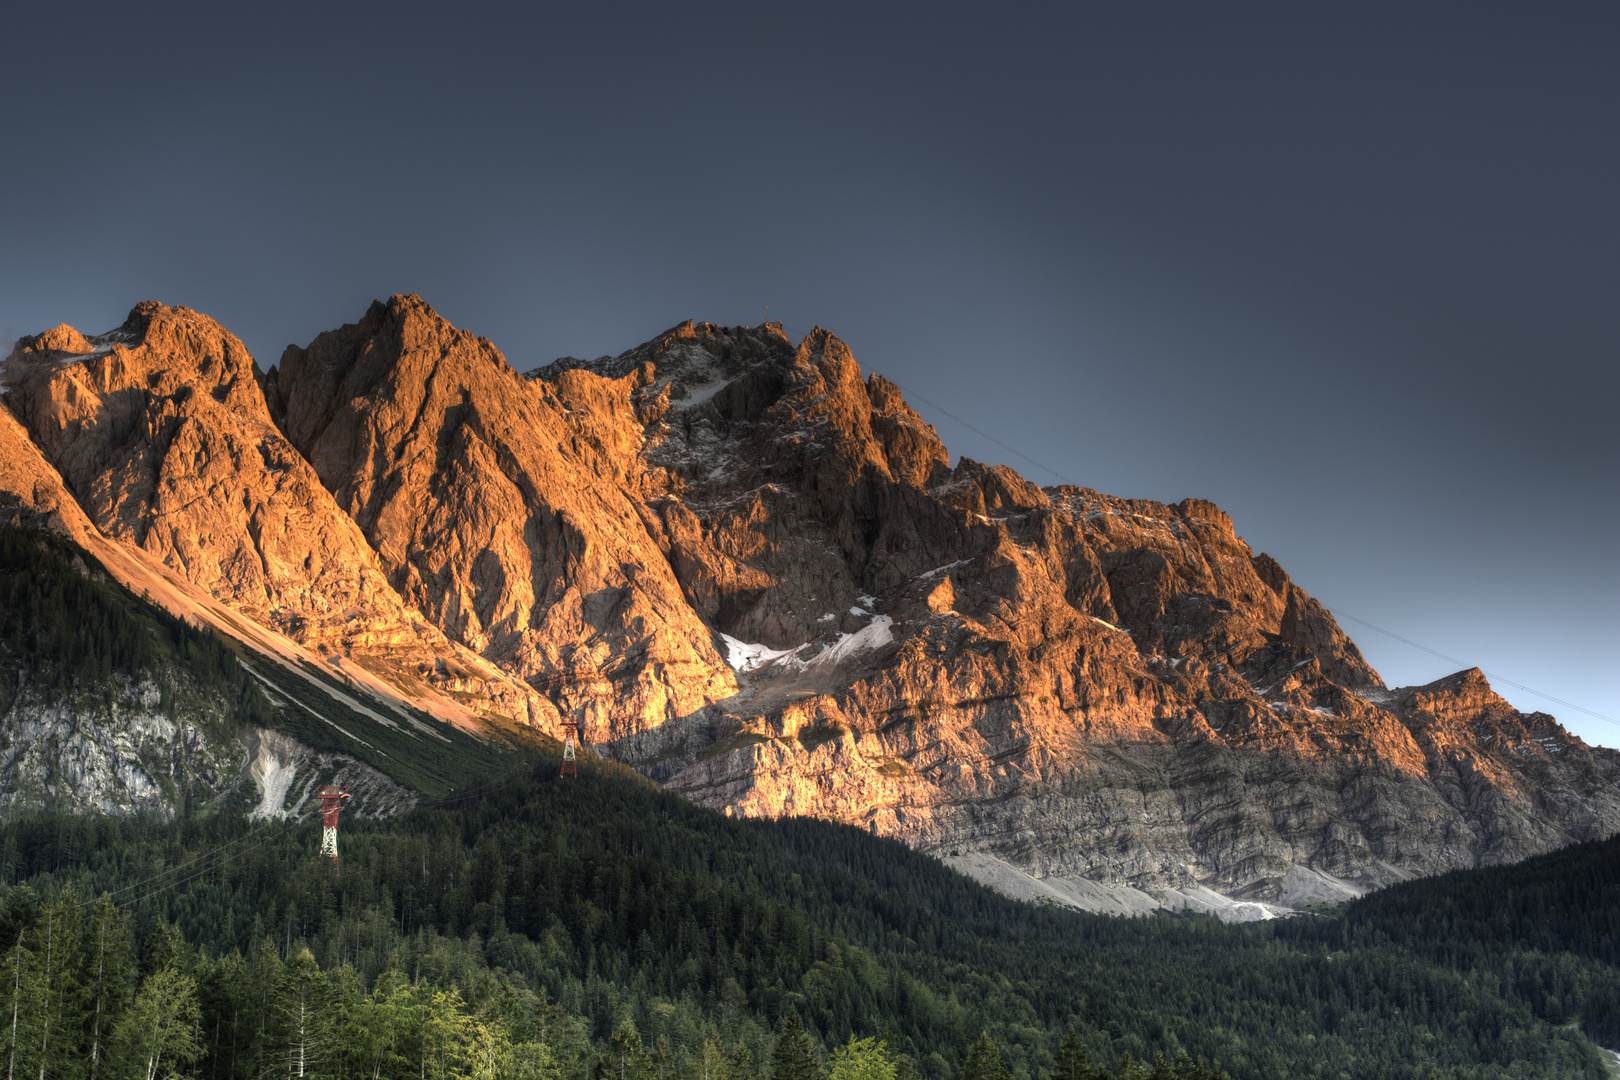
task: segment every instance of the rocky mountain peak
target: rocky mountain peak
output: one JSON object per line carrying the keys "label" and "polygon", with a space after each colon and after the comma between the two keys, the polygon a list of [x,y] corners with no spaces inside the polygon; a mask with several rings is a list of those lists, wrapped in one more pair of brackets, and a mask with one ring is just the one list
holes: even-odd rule
{"label": "rocky mountain peak", "polygon": [[426,666],[492,714],[553,730],[560,715],[579,721],[590,744],[697,800],[735,814],[809,813],[851,822],[937,852],[972,852],[1031,874],[1276,897],[1306,871],[1351,884],[1508,858],[1620,827],[1620,755],[1583,746],[1546,717],[1515,713],[1474,670],[1419,688],[1388,690],[1332,615],[1267,554],[1254,552],[1214,503],[1120,498],[1073,485],[1041,488],[1004,466],[957,460],[889,379],[864,372],[847,343],[819,326],[795,345],[777,324],[738,328],[688,320],[616,357],[559,360],[521,377],[489,340],[453,326],[417,296],[396,296],[284,355],[259,381],[245,348],[210,319],[185,309],[142,304],[118,332],[91,338],[59,326],[14,352],[7,403],[26,427],[33,465],[0,470],[11,505],[66,521],[69,494],[98,531],[172,570],[243,615],[326,654],[359,657],[405,685]]}
{"label": "rocky mountain peak", "polygon": [[15,348],[18,353],[37,352],[45,353],[56,352],[79,354],[91,352],[96,348],[87,338],[72,326],[64,323],[37,335],[23,337],[16,342]]}

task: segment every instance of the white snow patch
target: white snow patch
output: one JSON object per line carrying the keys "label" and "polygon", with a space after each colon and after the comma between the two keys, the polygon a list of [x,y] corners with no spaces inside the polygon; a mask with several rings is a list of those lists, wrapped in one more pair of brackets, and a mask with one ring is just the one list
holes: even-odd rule
{"label": "white snow patch", "polygon": [[752,672],[793,657],[798,651],[804,648],[804,644],[786,650],[774,650],[762,644],[744,642],[725,634],[720,634],[727,647],[727,662],[735,670],[742,673]]}
{"label": "white snow patch", "polygon": [[864,608],[869,612],[874,609],[877,602],[877,598],[873,596],[864,594],[857,598],[857,604]]}
{"label": "white snow patch", "polygon": [[810,643],[804,643],[791,649],[775,650],[761,644],[742,642],[728,635],[720,634],[727,647],[728,662],[737,672],[748,673],[779,665],[800,672],[834,666],[862,652],[874,650],[893,642],[892,617],[877,614],[870,624],[857,632],[840,634],[837,640],[808,660],[801,660],[797,654]]}
{"label": "white snow patch", "polygon": [[892,617],[878,614],[869,625],[852,634],[841,634],[836,642],[803,664],[804,669],[837,664],[858,652],[874,650],[892,642]]}
{"label": "white snow patch", "polygon": [[858,606],[849,608],[849,614],[858,617],[863,617],[870,613],[863,608]]}
{"label": "white snow patch", "polygon": [[944,565],[925,572],[917,576],[916,580],[927,580],[965,565],[971,560],[959,560],[950,564]]}
{"label": "white snow patch", "polygon": [[709,401],[734,380],[729,378],[719,380],[691,389],[686,397],[679,402],[681,408],[689,408]]}
{"label": "white snow patch", "polygon": [[1117,632],[1124,633],[1130,633],[1121,628],[1100,618],[1093,616],[1092,621]]}

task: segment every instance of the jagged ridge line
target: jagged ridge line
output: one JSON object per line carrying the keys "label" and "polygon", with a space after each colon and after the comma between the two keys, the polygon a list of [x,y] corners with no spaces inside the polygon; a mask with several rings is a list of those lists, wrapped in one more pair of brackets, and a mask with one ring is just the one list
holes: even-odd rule
{"label": "jagged ridge line", "polygon": [[[927,398],[886,376],[882,376],[895,385],[907,398],[919,401],[994,444],[1055,477],[1063,484],[1077,487],[1082,486],[1049,466],[1032,458],[979,428]],[[783,328],[800,337],[807,336],[800,333],[798,329],[782,323]]]}
{"label": "jagged ridge line", "polygon": [[[890,381],[909,398],[914,398],[1005,450],[1032,464],[1069,485],[1081,486],[1050,467],[1026,455],[891,378]],[[1620,721],[1515,681],[1499,674],[1482,670],[1489,678],[1537,696],[1562,706],[1618,726]],[[1408,645],[1465,668],[1471,666],[1468,662],[1431,649],[1362,619],[1336,609],[1328,609],[1337,617],[1351,620]],[[783,327],[797,334],[798,330],[782,323]]]}
{"label": "jagged ridge line", "polygon": [[[1330,612],[1337,617],[1353,621],[1415,648],[1465,668],[1472,665],[1465,661],[1434,650],[1341,610],[1329,608]],[[1620,721],[1517,682],[1495,673],[1482,670],[1480,671],[1492,679],[1601,720],[1620,726]]]}

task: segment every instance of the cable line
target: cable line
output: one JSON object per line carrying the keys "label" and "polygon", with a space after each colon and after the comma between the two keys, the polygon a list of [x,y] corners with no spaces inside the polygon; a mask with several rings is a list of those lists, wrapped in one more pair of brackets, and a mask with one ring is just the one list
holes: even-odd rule
{"label": "cable line", "polygon": [[[1063,484],[1077,487],[1082,486],[1051,467],[1029,456],[981,429],[913,390],[884,375],[883,377],[895,385],[907,398],[919,401],[1004,450],[1033,465],[1056,478]],[[798,329],[782,323],[783,328],[802,338],[807,335],[800,333]]]}
{"label": "cable line", "polygon": [[187,877],[175,880],[139,896],[116,904],[120,910],[131,907],[209,873],[286,835],[294,828],[303,822],[300,818],[290,818],[278,832],[273,832],[255,845],[238,851],[227,858],[219,860]]}
{"label": "cable line", "polygon": [[[909,399],[919,401],[1008,452],[1058,478],[1062,483],[1074,486],[1081,486],[1047,465],[1021,452],[918,393],[891,379],[889,380]],[[1492,672],[1484,672],[1490,679],[1534,695],[1580,713],[1620,726],[1619,720],[1546,693]],[[1420,650],[1465,668],[1471,666],[1467,662],[1429,648],[1362,619],[1336,609],[1330,609],[1335,616],[1352,621]],[[784,322],[780,324],[784,329],[801,338],[807,336]]]}
{"label": "cable line", "polygon": [[264,827],[270,824],[267,820],[240,836],[217,847],[194,856],[191,860],[157,873],[107,894],[111,896],[117,896],[170,875],[181,872],[194,866],[200,861],[214,856],[261,833]]}
{"label": "cable line", "polygon": [[[1465,661],[1437,651],[1339,609],[1328,609],[1336,617],[1353,621],[1410,646],[1465,668],[1471,665]],[[1491,679],[1592,717],[1620,726],[1620,721],[1509,679],[1498,674],[1480,670]]]}

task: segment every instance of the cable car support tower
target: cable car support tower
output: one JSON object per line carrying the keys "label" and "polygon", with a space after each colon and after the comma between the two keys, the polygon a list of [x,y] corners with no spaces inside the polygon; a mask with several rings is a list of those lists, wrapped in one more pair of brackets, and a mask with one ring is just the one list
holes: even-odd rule
{"label": "cable car support tower", "polygon": [[316,793],[322,804],[323,837],[319,855],[320,859],[331,858],[335,872],[338,866],[337,831],[339,816],[343,801],[352,797],[349,789],[328,785]]}
{"label": "cable car support tower", "polygon": [[561,767],[559,777],[577,776],[577,750],[579,730],[577,721],[571,717],[564,720],[565,737],[564,741]]}

